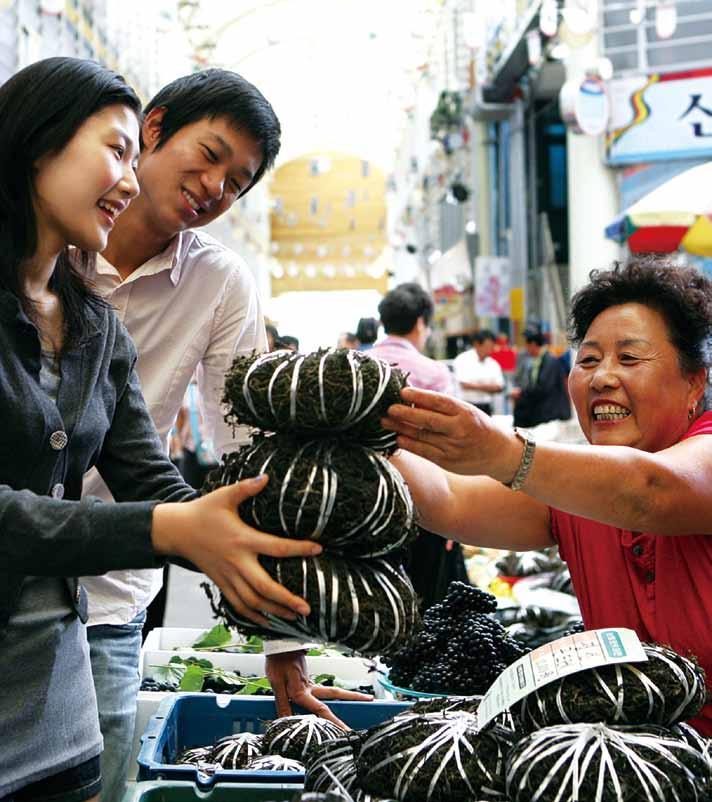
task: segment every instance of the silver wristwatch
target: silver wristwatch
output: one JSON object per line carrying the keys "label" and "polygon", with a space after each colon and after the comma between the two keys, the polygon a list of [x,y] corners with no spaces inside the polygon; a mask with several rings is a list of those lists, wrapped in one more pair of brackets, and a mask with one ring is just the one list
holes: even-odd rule
{"label": "silver wristwatch", "polygon": [[522,442],[524,446],[520,462],[517,470],[513,478],[510,482],[503,482],[504,485],[515,491],[519,490],[523,485],[532,467],[536,443],[533,437],[529,432],[520,430],[515,428],[514,433]]}

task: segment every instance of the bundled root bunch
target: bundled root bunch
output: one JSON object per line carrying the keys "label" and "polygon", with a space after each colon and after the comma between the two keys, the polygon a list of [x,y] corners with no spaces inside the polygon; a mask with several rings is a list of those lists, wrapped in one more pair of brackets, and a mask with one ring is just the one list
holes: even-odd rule
{"label": "bundled root bunch", "polygon": [[263,747],[266,753],[304,762],[314,749],[328,741],[339,739],[343,736],[343,731],[331,722],[313,715],[297,715],[279,718],[265,729]]}
{"label": "bundled root bunch", "polygon": [[349,737],[344,737],[326,742],[313,751],[306,765],[305,790],[324,793],[332,791],[346,791],[352,794],[357,788],[357,772],[354,751],[354,739]]}
{"label": "bundled root bunch", "polygon": [[300,773],[304,773],[305,769],[304,765],[299,761],[292,759],[283,757],[280,755],[265,755],[255,759],[247,765],[246,769],[257,771],[276,771]]}
{"label": "bundled root bunch", "polygon": [[448,715],[430,715],[398,717],[368,731],[356,751],[357,776],[360,787],[370,793],[394,797],[402,802],[459,802],[464,799],[492,798],[501,799],[504,794],[504,777],[505,757],[512,744],[512,734],[495,726],[477,732],[475,719],[468,714]]}
{"label": "bundled root bunch", "polygon": [[405,647],[388,661],[391,667],[389,678],[394,685],[427,693],[458,694],[468,695],[483,694],[504,668],[524,654],[524,649],[516,640],[508,636],[502,626],[489,615],[496,609],[496,601],[493,595],[461,582],[452,582],[443,603],[431,606],[424,614],[423,625]]}
{"label": "bundled root bunch", "polygon": [[707,695],[704,670],[694,662],[665,647],[643,644],[648,662],[614,664],[580,671],[543,686],[525,697],[519,704],[518,714],[525,730],[529,731],[553,725],[586,722],[604,722],[608,724],[653,724],[668,726],[695,716],[705,704]]}
{"label": "bundled root bunch", "polygon": [[301,639],[341,643],[356,652],[366,655],[386,655],[400,648],[411,636],[417,623],[417,601],[411,582],[401,566],[390,559],[377,559],[366,561],[335,559],[322,555],[314,558],[261,559],[262,564],[271,576],[293,593],[303,596],[310,605],[310,614],[290,622],[269,614],[265,615],[271,625],[268,631],[237,615],[222,594],[217,602],[210,598],[215,613],[244,632],[262,635],[279,635]]}
{"label": "bundled root bunch", "polygon": [[509,754],[507,761],[506,780],[507,793],[512,802],[559,802],[563,800],[584,800],[588,802],[703,802],[710,788],[710,764],[699,751],[671,732],[657,728],[653,733],[625,727],[611,727],[600,723],[563,725],[544,728],[519,741]]}
{"label": "bundled root bunch", "polygon": [[333,790],[324,792],[320,791],[307,791],[295,797],[291,802],[397,802],[397,799],[377,797],[357,789],[350,791],[339,789]]}
{"label": "bundled root bunch", "polygon": [[[453,715],[459,714],[476,715],[483,697],[479,695],[471,696],[446,696],[429,699],[422,699],[414,703],[407,713],[419,715],[435,713]],[[513,733],[518,733],[518,723],[510,710],[506,710],[493,720],[495,724]]]}
{"label": "bundled root bunch", "polygon": [[406,383],[404,374],[384,361],[349,349],[327,349],[304,355],[288,351],[278,351],[260,356],[238,356],[227,374],[223,402],[230,408],[225,420],[234,424],[246,424],[268,431],[287,432],[302,436],[330,433],[336,434],[379,450],[394,451],[396,435],[383,429],[380,422],[388,407],[400,400],[400,391]]}
{"label": "bundled root bunch", "polygon": [[256,438],[253,443],[224,458],[223,465],[210,475],[206,489],[232,484],[242,479],[267,473],[269,481],[263,491],[241,503],[240,514],[243,520],[253,527],[284,537],[318,540],[328,550],[345,555],[366,558],[386,554],[404,545],[415,537],[413,504],[403,479],[387,460],[371,449],[330,439],[299,441],[288,434]]}
{"label": "bundled root bunch", "polygon": [[184,749],[177,757],[175,761],[177,765],[191,765],[200,767],[209,764],[213,764],[211,758],[212,748],[208,746],[201,746]]}
{"label": "bundled root bunch", "polygon": [[262,746],[263,736],[248,732],[230,735],[218,740],[212,750],[210,755],[209,762],[219,764],[222,768],[234,770],[246,768],[250,763],[263,754]]}

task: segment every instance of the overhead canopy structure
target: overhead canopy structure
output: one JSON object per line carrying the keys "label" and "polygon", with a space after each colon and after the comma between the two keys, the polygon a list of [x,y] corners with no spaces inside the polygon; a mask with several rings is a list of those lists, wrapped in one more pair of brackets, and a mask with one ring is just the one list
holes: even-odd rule
{"label": "overhead canopy structure", "polygon": [[282,123],[284,134],[280,163],[312,151],[336,151],[355,155],[389,169],[405,123],[405,109],[412,104],[418,74],[425,64],[443,0],[250,0],[184,0],[180,5],[180,18],[186,29],[198,63],[216,65],[235,70],[257,85],[272,103]]}

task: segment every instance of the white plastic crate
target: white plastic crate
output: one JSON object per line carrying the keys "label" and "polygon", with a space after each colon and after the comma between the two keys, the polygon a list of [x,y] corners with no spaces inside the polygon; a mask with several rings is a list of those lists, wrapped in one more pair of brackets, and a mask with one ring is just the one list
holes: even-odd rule
{"label": "white plastic crate", "polygon": [[[248,654],[192,649],[192,644],[196,642],[206,630],[202,629],[158,628],[149,632],[141,652],[140,672],[142,677],[156,677],[157,667],[168,664],[173,656],[177,655],[184,659],[190,656],[207,659],[217,667],[246,674],[265,676],[264,653]],[[374,661],[370,659],[331,654],[327,656],[306,656],[307,668],[310,675],[331,674],[343,680],[373,687],[376,693],[380,687],[370,670]]]}

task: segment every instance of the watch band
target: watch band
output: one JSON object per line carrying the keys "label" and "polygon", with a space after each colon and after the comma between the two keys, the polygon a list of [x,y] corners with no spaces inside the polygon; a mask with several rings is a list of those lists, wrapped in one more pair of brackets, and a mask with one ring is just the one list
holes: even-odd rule
{"label": "watch band", "polygon": [[533,437],[529,432],[520,430],[515,427],[514,434],[521,440],[524,445],[520,462],[516,472],[513,478],[510,482],[503,482],[504,485],[515,491],[519,490],[524,484],[532,466],[536,446],[536,442]]}

